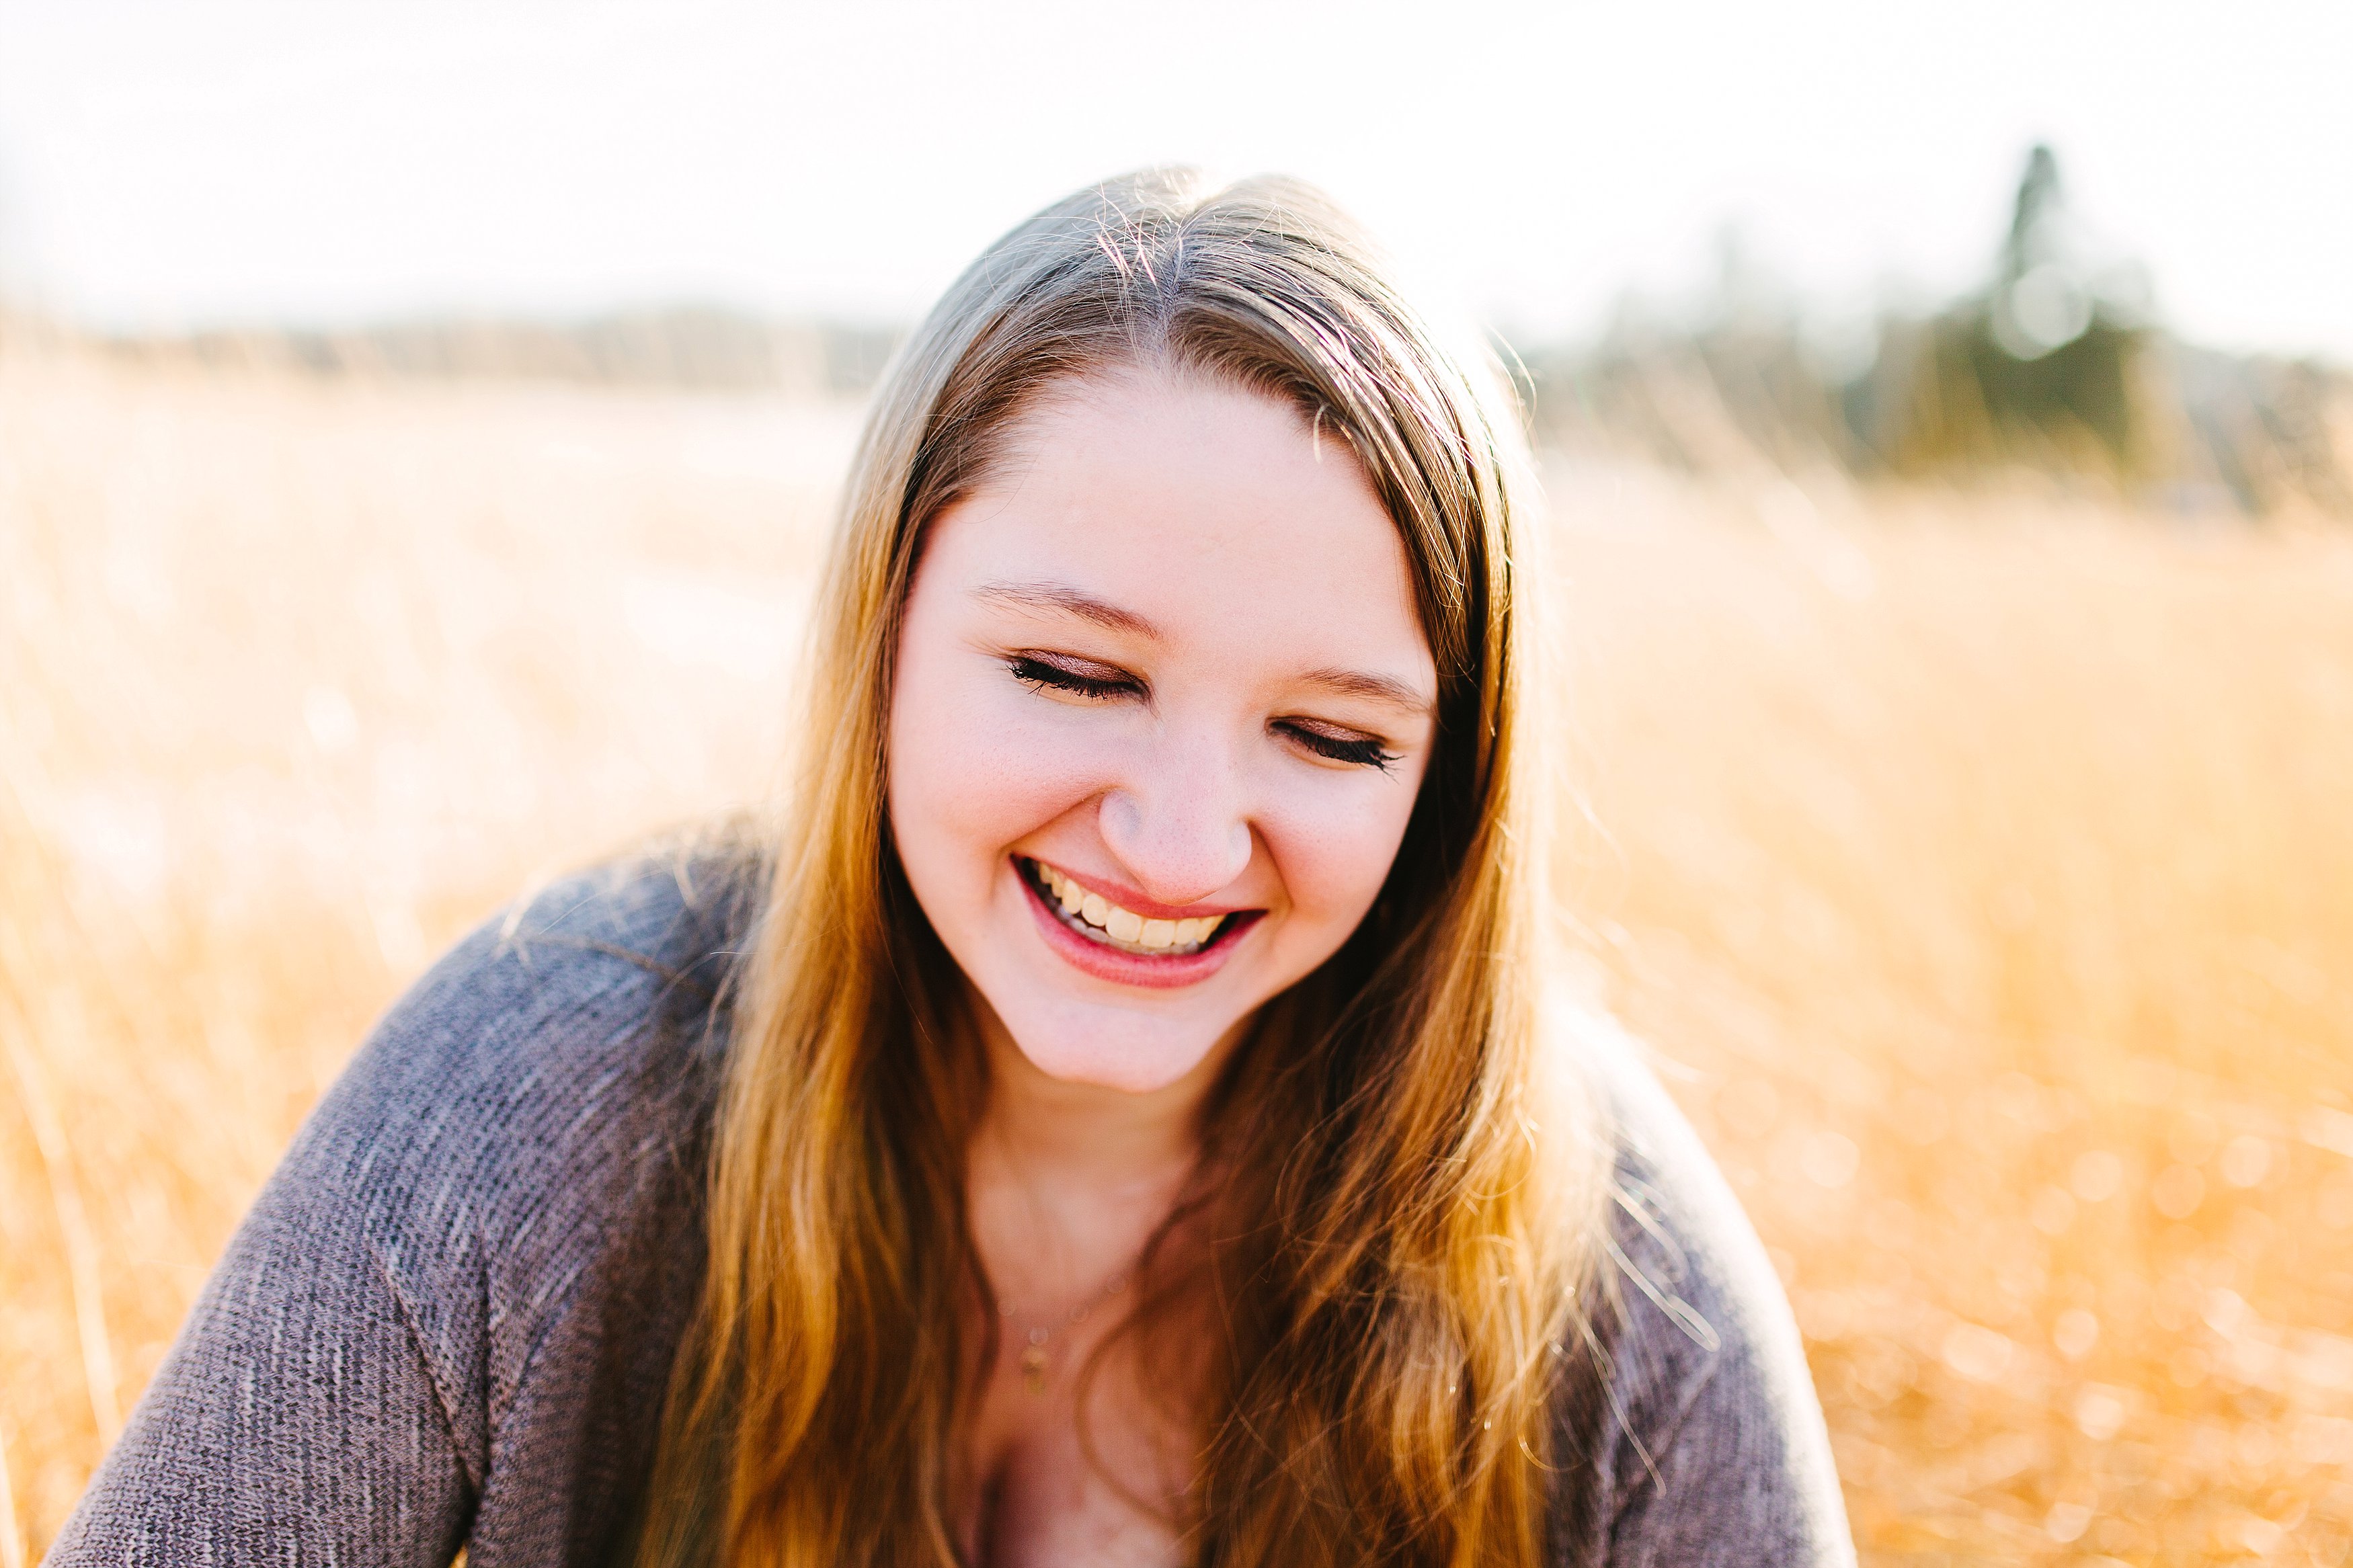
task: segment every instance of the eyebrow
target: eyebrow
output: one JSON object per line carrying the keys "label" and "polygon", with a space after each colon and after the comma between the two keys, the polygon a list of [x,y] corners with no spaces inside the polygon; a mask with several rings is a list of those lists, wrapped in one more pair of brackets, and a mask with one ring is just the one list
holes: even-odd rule
{"label": "eyebrow", "polygon": [[1160,630],[1146,617],[1068,585],[1048,582],[1003,582],[986,584],[973,591],[973,597],[1030,610],[1068,615],[1104,627],[1156,641],[1161,639]]}
{"label": "eyebrow", "polygon": [[1418,715],[1432,713],[1435,705],[1432,700],[1405,682],[1391,678],[1367,672],[1340,668],[1313,670],[1301,678],[1304,681],[1338,693],[1382,702]]}

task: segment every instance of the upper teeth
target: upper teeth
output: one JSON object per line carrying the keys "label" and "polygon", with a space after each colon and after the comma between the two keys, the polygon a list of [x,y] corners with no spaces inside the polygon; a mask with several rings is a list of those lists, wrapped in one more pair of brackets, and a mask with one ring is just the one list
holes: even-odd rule
{"label": "upper teeth", "polygon": [[1154,950],[1192,946],[1207,940],[1224,917],[1211,916],[1178,920],[1147,919],[1091,892],[1054,868],[1039,861],[1037,870],[1063,910],[1119,942]]}

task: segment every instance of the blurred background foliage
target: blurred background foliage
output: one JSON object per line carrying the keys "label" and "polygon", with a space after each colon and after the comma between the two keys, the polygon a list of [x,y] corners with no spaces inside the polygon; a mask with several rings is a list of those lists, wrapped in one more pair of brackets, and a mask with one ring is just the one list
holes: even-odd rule
{"label": "blurred background foliage", "polygon": [[[1737,230],[1724,234],[1713,294],[1668,313],[1630,299],[1592,342],[1498,341],[1518,369],[1538,440],[1564,450],[1630,455],[1686,473],[1771,471],[1794,479],[1827,469],[1850,478],[1952,482],[2018,471],[2090,485],[2161,514],[2353,517],[2353,374],[2317,360],[2228,353],[2178,340],[2155,321],[2147,268],[2109,252],[2073,218],[2053,150],[2038,144],[2026,155],[2008,232],[1991,237],[1984,286],[1930,311],[1884,310],[1864,331],[1847,325],[1833,342],[1746,253]],[[872,385],[903,328],[888,322],[773,319],[712,306],[625,311],[578,321],[430,318],[349,330],[226,329],[102,340],[108,351],[132,360],[283,369],[341,377],[520,378],[822,397],[858,396]]]}
{"label": "blurred background foliage", "polygon": [[1983,289],[1929,314],[1882,316],[1857,366],[1841,365],[1837,349],[1810,338],[1796,308],[1745,268],[1736,237],[1727,237],[1716,295],[1692,326],[1669,328],[1630,310],[1598,345],[1526,349],[1540,429],[1567,448],[1630,449],[1683,472],[1769,468],[1795,476],[1826,465],[1850,476],[1953,480],[2014,468],[2090,482],[2163,513],[2270,516],[2295,510],[2353,518],[2353,377],[2320,363],[2222,353],[2178,341],[2151,320],[2147,273],[2130,259],[2105,257],[2072,220],[2052,150],[2037,145],[2027,157],[2009,231],[2000,237]]}

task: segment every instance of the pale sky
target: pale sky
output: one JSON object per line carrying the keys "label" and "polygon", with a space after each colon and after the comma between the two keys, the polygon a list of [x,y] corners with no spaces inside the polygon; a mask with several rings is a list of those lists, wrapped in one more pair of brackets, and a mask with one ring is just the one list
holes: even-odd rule
{"label": "pale sky", "polygon": [[1694,289],[1727,224],[1819,313],[1862,317],[1893,289],[1938,298],[1973,283],[1987,265],[2029,143],[2052,141],[2081,216],[2116,252],[2147,263],[2161,318],[2196,340],[2353,356],[2353,3],[1816,0],[1731,4],[1194,0],[1180,5],[864,0],[820,6],[705,0],[0,0],[0,279],[84,320],[135,327],[273,319],[331,322],[457,310],[556,315],[685,300],[896,321],[917,314],[982,245],[1029,210],[1096,176],[1154,161],[1292,172],[1319,181],[1373,224],[1419,272],[1491,321],[1525,331],[1589,331],[1629,289],[1669,300]]}

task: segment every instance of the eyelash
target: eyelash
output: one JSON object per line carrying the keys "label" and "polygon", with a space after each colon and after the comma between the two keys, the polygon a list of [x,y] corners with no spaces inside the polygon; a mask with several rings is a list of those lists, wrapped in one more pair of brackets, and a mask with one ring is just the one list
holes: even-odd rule
{"label": "eyelash", "polygon": [[1383,772],[1400,759],[1398,754],[1387,752],[1380,742],[1369,737],[1346,740],[1315,731],[1293,723],[1282,722],[1279,726],[1294,740],[1311,751],[1330,760],[1374,768]]}
{"label": "eyelash", "polygon": [[[1098,700],[1142,693],[1142,686],[1131,679],[1106,679],[1086,676],[1032,656],[1017,656],[1007,662],[1013,678],[1035,689],[1049,689]],[[1289,721],[1278,721],[1278,727],[1295,742],[1328,760],[1385,771],[1401,757],[1387,751],[1379,741],[1372,738],[1343,739]]]}
{"label": "eyelash", "polygon": [[1089,677],[1032,657],[1021,656],[1008,660],[1008,667],[1016,679],[1033,688],[1047,688],[1097,699],[1140,693],[1141,687],[1130,679],[1106,679]]}

